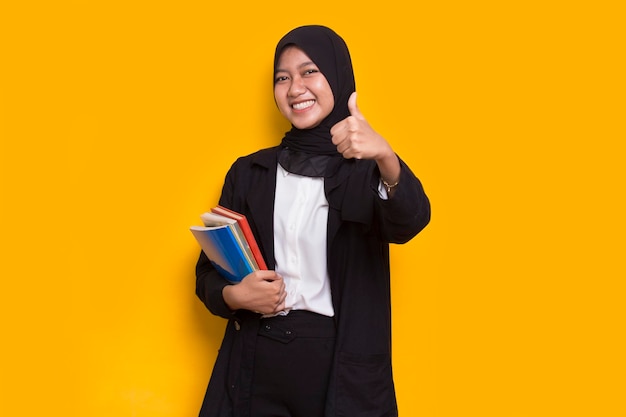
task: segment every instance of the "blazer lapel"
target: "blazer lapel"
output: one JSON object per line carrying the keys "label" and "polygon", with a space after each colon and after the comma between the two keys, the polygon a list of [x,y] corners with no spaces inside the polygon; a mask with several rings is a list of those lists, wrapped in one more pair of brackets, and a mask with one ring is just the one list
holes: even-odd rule
{"label": "blazer lapel", "polygon": [[277,151],[258,154],[253,163],[257,167],[252,172],[251,186],[248,194],[246,197],[246,201],[250,210],[250,217],[257,230],[255,235],[269,269],[275,269],[273,230],[273,213],[276,184],[277,158]]}

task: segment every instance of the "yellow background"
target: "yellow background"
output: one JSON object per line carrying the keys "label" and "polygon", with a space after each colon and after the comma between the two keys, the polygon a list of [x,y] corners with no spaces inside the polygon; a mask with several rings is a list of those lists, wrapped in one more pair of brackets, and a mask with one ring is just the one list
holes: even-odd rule
{"label": "yellow background", "polygon": [[66,0],[48,1],[3,1],[0,7],[1,332],[0,373],[0,416],[182,417],[197,414],[225,323],[211,316],[194,296],[194,265],[199,250],[188,229],[203,211],[216,203],[224,174],[236,157],[276,143],[288,126],[280,118],[271,94],[271,66],[274,44],[288,29],[303,24],[319,23],[334,27],[351,46],[362,112],[421,178],[432,201],[433,222],[409,244],[392,247],[395,376],[402,417],[626,416],[626,373],[624,331],[624,111],[624,15],[615,2],[602,1],[387,1],[380,3],[353,1],[278,2]]}

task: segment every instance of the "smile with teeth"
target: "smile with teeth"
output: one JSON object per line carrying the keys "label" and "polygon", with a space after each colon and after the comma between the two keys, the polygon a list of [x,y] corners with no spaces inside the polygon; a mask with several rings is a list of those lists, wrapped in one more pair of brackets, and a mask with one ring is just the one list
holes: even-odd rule
{"label": "smile with teeth", "polygon": [[296,110],[302,110],[311,107],[315,102],[315,100],[309,100],[300,103],[296,103],[292,104],[292,108]]}

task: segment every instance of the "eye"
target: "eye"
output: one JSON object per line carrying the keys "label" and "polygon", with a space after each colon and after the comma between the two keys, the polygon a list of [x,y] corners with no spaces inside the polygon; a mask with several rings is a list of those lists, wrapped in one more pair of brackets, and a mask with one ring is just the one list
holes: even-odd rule
{"label": "eye", "polygon": [[275,83],[278,83],[288,80],[288,77],[284,75],[280,76],[277,76],[275,79]]}
{"label": "eye", "polygon": [[312,69],[307,69],[304,73],[304,75],[309,75],[317,73],[319,73],[319,70],[315,68],[310,68]]}

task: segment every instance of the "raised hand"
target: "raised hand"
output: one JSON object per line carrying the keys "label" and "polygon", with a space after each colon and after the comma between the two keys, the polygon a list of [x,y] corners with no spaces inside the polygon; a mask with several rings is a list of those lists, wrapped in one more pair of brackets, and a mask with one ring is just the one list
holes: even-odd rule
{"label": "raised hand", "polygon": [[358,159],[371,159],[375,160],[378,166],[381,178],[389,184],[396,184],[399,180],[401,170],[398,158],[388,142],[371,127],[358,108],[356,100],[356,92],[353,92],[348,101],[348,107],[350,112],[350,116],[335,124],[330,131],[333,143],[337,146],[337,150],[347,159],[353,158]]}
{"label": "raised hand", "polygon": [[385,139],[372,128],[359,110],[356,99],[356,92],[353,92],[348,101],[348,107],[351,115],[339,122],[332,127],[330,131],[333,143],[337,146],[338,152],[342,154],[344,158],[369,159],[377,160],[394,153],[392,149]]}

